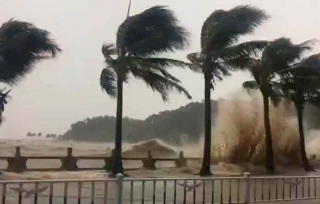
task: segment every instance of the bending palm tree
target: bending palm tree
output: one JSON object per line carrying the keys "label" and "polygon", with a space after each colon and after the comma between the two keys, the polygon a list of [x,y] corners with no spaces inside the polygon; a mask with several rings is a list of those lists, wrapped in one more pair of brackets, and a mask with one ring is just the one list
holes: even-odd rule
{"label": "bending palm tree", "polygon": [[268,18],[265,12],[256,8],[248,6],[238,6],[228,11],[218,10],[212,13],[206,20],[203,25],[201,33],[201,53],[192,53],[188,55],[188,59],[194,64],[200,67],[204,75],[205,99],[205,134],[203,160],[200,175],[210,175],[211,173],[210,167],[211,153],[211,88],[213,91],[216,78],[222,81],[222,77],[230,74],[228,70],[232,70],[246,68],[247,64],[251,61],[250,55],[255,55],[258,51],[262,49],[267,45],[267,41],[254,41],[238,44],[237,43],[240,36],[252,33],[256,27],[257,27]]}
{"label": "bending palm tree", "polygon": [[191,98],[190,94],[179,84],[179,80],[167,71],[167,67],[173,66],[182,67],[188,66],[193,69],[192,65],[176,60],[158,57],[159,54],[184,48],[187,43],[187,34],[186,30],[178,25],[178,22],[172,12],[161,6],[155,6],[137,15],[129,17],[121,24],[118,30],[116,48],[111,44],[105,44],[102,48],[102,52],[104,56],[107,67],[102,70],[100,81],[101,86],[110,96],[117,96],[116,129],[114,157],[112,170],[113,174],[123,173],[123,169],[121,156],[122,144],[122,120],[123,98],[123,83],[128,81],[128,75],[131,74],[136,78],[143,80],[151,89],[160,93],[163,100],[167,100],[169,91],[173,89],[184,94],[189,98]]}
{"label": "bending palm tree", "polygon": [[279,96],[281,96],[281,90],[279,89],[279,85],[276,79],[277,74],[279,71],[288,69],[295,60],[300,57],[304,50],[312,48],[308,45],[310,41],[297,45],[291,43],[290,39],[285,38],[281,38],[272,42],[267,46],[263,52],[261,59],[257,60],[254,60],[250,67],[250,70],[255,80],[251,81],[244,82],[243,87],[247,89],[256,89],[260,90],[263,98],[264,114],[265,138],[266,150],[266,168],[269,173],[274,173],[275,169],[273,148],[272,141],[272,136],[270,123],[269,110],[269,97],[276,106],[280,100]]}
{"label": "bending palm tree", "polygon": [[304,132],[303,121],[303,112],[306,102],[311,102],[311,103],[319,101],[320,97],[320,76],[319,78],[320,70],[320,54],[316,54],[307,58],[296,64],[290,69],[284,70],[285,72],[281,73],[280,87],[283,94],[294,103],[296,110],[297,114],[299,131],[300,139],[300,152],[302,164],[305,170],[308,171],[314,170],[313,169],[308,160],[306,152]]}
{"label": "bending palm tree", "polygon": [[[0,26],[0,82],[11,84],[15,84],[28,73],[30,72],[35,63],[41,60],[50,58],[55,57],[58,52],[61,52],[61,50],[57,44],[53,40],[49,38],[50,32],[40,29],[39,29],[32,24],[26,22],[18,21],[12,19]],[[6,103],[6,98],[9,92],[2,93],[3,89],[1,92],[1,103],[0,101],[2,115],[3,108]]]}

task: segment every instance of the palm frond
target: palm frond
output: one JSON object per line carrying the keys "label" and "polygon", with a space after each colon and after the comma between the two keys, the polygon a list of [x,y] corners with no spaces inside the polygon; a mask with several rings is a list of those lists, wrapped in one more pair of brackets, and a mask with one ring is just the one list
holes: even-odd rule
{"label": "palm frond", "polygon": [[61,52],[60,47],[50,37],[50,33],[45,30],[39,29],[32,24],[26,22],[18,21],[12,19],[0,26],[0,81],[7,83],[16,83],[20,79],[27,73],[28,73],[36,62],[40,60],[55,57],[57,53]]}
{"label": "palm frond", "polygon": [[315,74],[319,76],[320,74],[320,53],[318,53],[313,55],[312,55],[302,60],[301,61],[301,62],[296,64],[293,68],[292,70],[288,70],[299,75],[304,75],[302,76],[309,75],[313,75]]}
{"label": "palm frond", "polygon": [[310,97],[308,101],[309,103],[319,108],[320,108],[320,94],[318,91],[317,95],[313,96],[315,97]]}
{"label": "palm frond", "polygon": [[270,43],[267,47],[263,53],[262,58],[262,63],[264,67],[266,67],[270,68],[273,72],[277,72],[290,67],[295,61],[299,60],[303,53],[308,50],[312,49],[313,48],[309,45],[309,41],[306,42],[298,45],[293,44],[289,38],[280,38],[270,42]]}
{"label": "palm frond", "polygon": [[192,63],[195,65],[199,65],[197,66],[200,67],[203,65],[203,62],[204,64],[202,56],[200,52],[194,52],[196,53],[191,53],[187,55],[187,59]]}
{"label": "palm frond", "polygon": [[230,76],[231,74],[229,70],[230,70],[228,66],[224,63],[217,63],[213,64],[210,68],[211,68],[210,71],[214,77],[219,77],[217,78],[224,76]]}
{"label": "palm frond", "polygon": [[9,96],[8,94],[12,91],[10,90],[9,90],[5,92],[6,88],[2,88],[4,89],[0,90],[0,112],[2,113],[4,110],[5,104],[7,104],[7,99]]}
{"label": "palm frond", "polygon": [[240,57],[232,59],[230,59],[223,61],[224,66],[228,69],[233,71],[234,70],[243,70],[248,69],[251,65],[253,62],[255,60],[249,57],[243,56],[245,57]]}
{"label": "palm frond", "polygon": [[252,81],[253,80],[249,81],[245,81],[242,85],[244,89],[249,90],[256,90],[260,88],[260,86],[256,81]]}
{"label": "palm frond", "polygon": [[269,42],[267,41],[251,41],[247,42],[241,43],[240,44],[232,46],[226,47],[221,50],[214,53],[218,53],[219,57],[226,60],[227,59],[234,59],[240,57],[246,56],[247,57],[253,56],[256,57],[268,46]]}
{"label": "palm frond", "polygon": [[125,49],[129,54],[137,56],[151,56],[159,53],[178,50],[185,48],[188,43],[188,32],[182,27],[178,25],[178,21],[173,12],[169,10],[163,6],[155,6],[137,15],[132,16],[126,19],[119,27],[117,34],[117,48],[121,49]]}
{"label": "palm frond", "polygon": [[191,63],[189,63],[179,60],[172,59],[166,58],[156,58],[152,57],[144,58],[134,57],[137,59],[139,59],[145,63],[154,66],[165,68],[173,67],[184,68],[188,68],[193,71],[196,72],[200,72],[202,71],[199,67]]}
{"label": "palm frond", "polygon": [[103,43],[102,49],[102,53],[104,56],[106,60],[111,61],[114,59],[110,56],[112,55],[116,55],[117,53],[117,51],[114,45],[114,44],[105,43],[104,45]]}
{"label": "palm frond", "polygon": [[100,84],[103,90],[107,92],[107,94],[113,97],[115,97],[117,95],[117,91],[116,82],[117,81],[115,72],[112,69],[108,68],[104,68],[101,73],[100,80]]}
{"label": "palm frond", "polygon": [[162,97],[163,100],[166,101],[168,100],[168,92],[172,90],[175,90],[186,95],[188,99],[192,98],[188,91],[176,82],[175,82],[164,77],[152,71],[137,69],[132,69],[131,72],[132,73],[134,77],[141,79],[154,91],[156,91],[160,93]]}
{"label": "palm frond", "polygon": [[212,13],[206,20],[203,25],[201,33],[201,47],[202,51],[206,53],[211,52],[215,50],[219,50],[227,46],[233,45],[237,41],[240,36],[252,33],[254,30],[256,28],[267,19],[268,19],[268,15],[262,10],[251,6],[245,5],[247,6],[238,6],[232,9],[227,11],[223,10],[217,10]]}
{"label": "palm frond", "polygon": [[164,77],[171,80],[175,82],[179,82],[181,81],[169,73],[166,69],[167,68],[164,64],[154,63],[154,61],[157,61],[156,58],[152,58],[155,60],[152,60],[149,58],[129,57],[131,58],[127,58],[127,59],[129,62],[128,66],[130,67],[130,71],[132,71],[132,69],[139,69],[147,71],[151,71],[155,73],[160,74]]}

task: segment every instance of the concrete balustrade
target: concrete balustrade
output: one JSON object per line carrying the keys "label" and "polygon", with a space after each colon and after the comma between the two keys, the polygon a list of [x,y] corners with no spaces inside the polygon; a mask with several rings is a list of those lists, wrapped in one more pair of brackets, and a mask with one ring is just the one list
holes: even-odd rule
{"label": "concrete balustrade", "polygon": [[[112,151],[111,156],[73,156],[73,150],[71,147],[67,148],[67,156],[22,156],[20,147],[16,147],[15,154],[14,156],[0,157],[0,160],[7,160],[8,165],[6,169],[4,169],[8,172],[12,172],[19,173],[26,171],[69,171],[92,170],[102,170],[111,171],[112,167],[114,151]],[[135,157],[121,158],[125,161],[141,161],[143,165],[142,168],[150,170],[156,170],[156,162],[161,161],[170,161],[175,163],[176,167],[181,168],[187,166],[188,160],[199,160],[199,158],[188,158],[184,157],[184,153],[181,151],[178,158],[157,158],[152,156],[152,151],[147,151],[147,157]],[[61,160],[61,166],[58,168],[28,168],[27,163],[29,159],[36,160]],[[77,163],[80,160],[99,160],[104,161],[104,167],[93,167],[85,168],[79,167]]]}

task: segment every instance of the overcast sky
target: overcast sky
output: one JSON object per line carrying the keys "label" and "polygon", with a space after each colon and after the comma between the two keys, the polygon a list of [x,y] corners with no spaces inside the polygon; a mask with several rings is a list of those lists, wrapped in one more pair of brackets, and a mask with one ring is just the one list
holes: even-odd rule
{"label": "overcast sky", "polygon": [[[63,49],[63,53],[56,59],[38,63],[33,72],[13,88],[10,101],[4,113],[6,119],[0,129],[1,138],[14,137],[24,137],[27,132],[37,132],[62,134],[75,122],[90,117],[104,115],[115,115],[116,101],[102,92],[99,83],[100,72],[104,66],[101,45],[105,42],[114,42],[118,25],[123,21],[126,15],[128,0],[13,0],[1,0],[0,13],[1,23],[13,18],[33,23],[40,28],[48,30],[52,33],[52,36]],[[175,12],[181,22],[191,33],[191,44],[188,50],[171,56],[184,60],[187,53],[199,50],[200,45],[199,40],[200,30],[203,22],[210,13],[217,9],[229,9],[240,4],[251,4],[267,11],[272,17],[269,21],[261,26],[254,35],[246,37],[241,40],[258,40],[273,39],[284,36],[290,36],[296,43],[315,38],[320,38],[319,14],[320,1],[314,0],[280,0],[276,1],[260,0],[243,1],[237,0],[200,0],[196,1],[186,0],[133,0],[131,14],[135,14],[155,5],[166,5]],[[135,118],[143,119],[160,111],[177,108],[190,102],[184,96],[172,93],[170,103],[163,103],[159,94],[154,93],[142,82],[131,79],[129,85],[125,85],[124,96],[124,115]],[[203,97],[203,81],[201,75],[196,75],[191,72],[177,69],[172,72],[180,79],[193,97],[193,101],[201,101]],[[218,84],[213,94],[214,98],[228,97],[241,89],[241,83],[250,77],[247,73],[238,73]],[[320,52],[320,48],[318,44],[314,52]]]}

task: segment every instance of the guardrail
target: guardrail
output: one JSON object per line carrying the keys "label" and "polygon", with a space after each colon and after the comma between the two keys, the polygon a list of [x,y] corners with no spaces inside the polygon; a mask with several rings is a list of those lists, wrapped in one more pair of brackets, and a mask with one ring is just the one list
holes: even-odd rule
{"label": "guardrail", "polygon": [[[22,156],[20,147],[16,147],[15,156],[4,156],[0,157],[0,160],[6,160],[8,164],[6,169],[4,169],[8,172],[12,172],[19,173],[26,171],[70,171],[93,170],[111,170],[112,164],[112,156],[73,156],[73,148],[67,148],[67,156]],[[148,150],[146,157],[127,157],[121,158],[125,161],[141,161],[143,165],[142,167],[146,169],[152,170],[156,169],[156,162],[161,161],[169,161],[174,162],[176,167],[183,167],[187,165],[187,160],[201,160],[198,158],[185,158],[183,151],[179,152],[179,157],[175,158],[156,158],[152,156],[152,152]],[[27,163],[28,160],[58,160],[61,162],[61,166],[57,168],[28,168]],[[99,160],[104,162],[104,166],[98,167],[79,167],[77,164],[79,160]]]}
{"label": "guardrail", "polygon": [[124,178],[120,174],[114,179],[86,180],[48,180],[26,181],[0,181],[1,198],[2,204],[19,203],[41,203],[57,204],[61,203],[68,204],[81,203],[112,204],[159,203],[174,203],[178,204],[197,203],[243,203],[247,204],[252,203],[277,202],[301,200],[307,200],[320,199],[320,176],[287,177],[282,176],[272,177],[251,177],[249,173],[245,173],[243,176],[235,177],[190,178]]}

